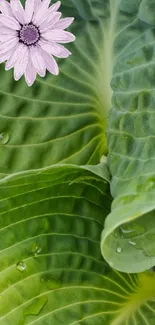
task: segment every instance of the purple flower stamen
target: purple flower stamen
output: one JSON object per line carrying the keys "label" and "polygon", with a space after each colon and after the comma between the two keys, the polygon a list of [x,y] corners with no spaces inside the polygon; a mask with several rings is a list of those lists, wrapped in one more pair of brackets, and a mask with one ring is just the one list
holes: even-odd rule
{"label": "purple flower stamen", "polygon": [[24,43],[26,45],[34,45],[39,41],[40,37],[40,33],[38,27],[37,27],[31,23],[23,26],[22,26],[20,31],[19,32],[19,38],[20,42]]}

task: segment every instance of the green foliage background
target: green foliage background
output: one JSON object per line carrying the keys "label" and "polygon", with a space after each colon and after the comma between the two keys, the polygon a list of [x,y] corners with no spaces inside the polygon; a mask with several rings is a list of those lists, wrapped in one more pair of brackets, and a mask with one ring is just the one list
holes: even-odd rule
{"label": "green foliage background", "polygon": [[154,190],[155,169],[154,165],[155,85],[155,56],[154,52],[155,36],[154,0],[84,0],[63,0],[61,10],[64,16],[75,16],[75,21],[70,30],[76,35],[76,41],[68,46],[72,53],[71,57],[66,60],[58,60],[60,68],[60,76],[56,77],[49,74],[43,79],[39,77],[31,88],[27,87],[23,78],[17,82],[13,81],[12,71],[5,72],[3,63],[0,67],[0,101],[1,105],[0,148],[0,308],[0,325],[103,325],[154,325],[155,313],[155,279],[152,267],[155,265]]}

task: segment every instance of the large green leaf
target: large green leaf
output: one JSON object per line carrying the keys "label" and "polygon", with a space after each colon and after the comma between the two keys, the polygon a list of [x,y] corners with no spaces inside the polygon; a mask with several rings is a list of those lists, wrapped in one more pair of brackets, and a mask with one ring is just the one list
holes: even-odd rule
{"label": "large green leaf", "polygon": [[125,275],[111,269],[104,261],[100,253],[99,239],[104,220],[110,208],[111,200],[108,187],[109,178],[106,165],[104,164],[94,167],[77,167],[72,165],[60,166],[22,173],[1,180],[0,185],[0,233],[0,325],[58,325],[62,324],[69,325],[103,325],[103,323],[107,325],[154,325],[155,307],[155,278],[153,273],[134,275]]}
{"label": "large green leaf", "polygon": [[129,11],[127,1],[121,1],[121,9],[125,11],[127,17],[132,17],[131,23],[118,33],[116,33],[115,40],[115,60],[111,85],[113,89],[112,111],[110,111],[108,123],[108,141],[109,151],[108,162],[112,176],[111,189],[112,195],[114,199],[112,206],[112,212],[107,218],[102,236],[101,248],[103,256],[114,268],[126,272],[141,272],[155,265],[155,226],[154,222],[155,212],[155,152],[154,148],[155,128],[155,33],[153,17],[151,9],[154,1],[139,1],[138,4],[134,1],[129,2]]}
{"label": "large green leaf", "polygon": [[[113,90],[112,109],[109,114],[108,125],[109,164],[112,177],[111,190],[114,201],[111,214],[107,217],[101,243],[102,253],[111,266],[123,271],[136,272],[149,268],[155,264],[155,250],[153,246],[155,235],[153,223],[154,213],[147,213],[154,210],[154,103],[154,45],[155,41],[154,18],[152,14],[152,1],[118,0],[86,0],[84,4],[81,0],[63,0],[62,11],[65,16],[74,15],[76,19],[71,31],[76,35],[76,42],[69,46],[74,55],[67,60],[59,60],[60,74],[58,78],[48,74],[45,80],[38,78],[34,86],[28,89],[23,79],[17,83],[13,81],[12,72],[4,72],[4,64],[0,68],[1,132],[0,141],[0,172],[2,177],[14,173],[18,173],[11,178],[6,178],[1,183],[1,218],[3,235],[1,240],[2,250],[2,288],[6,283],[8,295],[2,307],[6,324],[12,322],[13,314],[15,324],[32,323],[34,315],[39,318],[35,322],[39,322],[40,315],[51,313],[52,303],[58,303],[60,296],[51,300],[51,291],[46,295],[42,295],[51,283],[59,289],[68,282],[68,287],[79,283],[88,284],[89,280],[88,274],[81,279],[79,270],[83,262],[76,264],[77,276],[59,272],[48,274],[50,268],[59,267],[59,262],[51,257],[49,252],[59,250],[65,259],[66,248],[74,251],[78,257],[83,252],[100,260],[102,271],[105,264],[101,259],[97,246],[83,244],[80,233],[91,241],[98,241],[101,229],[89,228],[88,218],[97,218],[103,227],[104,220],[110,209],[100,167],[96,174],[93,167],[89,167],[85,172],[75,167],[55,167],[42,171],[38,169],[59,163],[85,165],[97,164],[103,154],[107,152],[105,132],[107,112],[111,106],[112,89]],[[109,307],[100,302],[100,307],[104,305],[103,316],[98,323],[104,320],[111,325],[129,324],[153,322],[153,317],[144,307],[145,302],[154,296],[154,277],[147,275],[135,277],[141,284],[130,286],[132,292],[128,291],[117,309],[108,309],[114,304],[109,292],[106,298],[104,289],[104,303],[108,299]],[[87,312],[87,308],[82,309],[82,316],[72,321],[71,314],[75,315],[71,307],[70,318],[65,314],[71,324],[77,322]],[[86,224],[82,228],[76,225],[81,214],[85,216]],[[80,237],[79,241],[66,239],[66,231]],[[109,280],[105,283],[98,282],[98,288],[108,287]],[[115,272],[108,268],[109,279],[115,278]],[[126,282],[133,281],[134,277],[121,275]],[[72,265],[72,259],[70,258],[61,268]],[[139,307],[143,307],[144,316],[143,321],[139,313]],[[39,272],[47,272],[47,277],[40,278]],[[60,313],[56,318],[55,323],[62,322]],[[31,170],[19,177],[18,171]],[[48,219],[53,212],[59,218]],[[86,300],[90,293],[80,295]],[[59,236],[60,241],[55,238],[62,230],[63,235]],[[86,262],[86,274],[91,265]],[[32,237],[39,237],[34,244]],[[29,305],[29,300],[33,300],[34,306]],[[33,283],[27,286],[27,278]],[[54,237],[49,238],[54,228]],[[94,286],[95,276],[90,281]],[[65,219],[61,225],[61,214]],[[12,281],[20,282],[16,287]],[[101,272],[96,265],[95,272]],[[66,293],[63,301],[67,303]],[[72,168],[76,175],[72,177]],[[13,289],[17,290],[17,297],[14,293]],[[42,254],[35,254],[41,249]],[[116,294],[116,287],[111,291]],[[105,204],[109,205],[105,212]],[[27,269],[20,273],[19,269]],[[52,320],[47,317],[48,324]],[[60,256],[60,263],[64,261]],[[43,187],[39,188],[40,181]],[[74,303],[69,301],[68,305]]]}
{"label": "large green leaf", "polygon": [[[1,103],[0,132],[2,139],[0,139],[0,171],[1,177],[11,173],[24,170],[33,169],[49,166],[53,164],[60,163],[93,164],[98,163],[102,155],[107,153],[107,149],[105,132],[106,128],[106,122],[105,118],[110,105],[109,99],[105,100],[104,96],[107,90],[103,91],[102,82],[103,69],[102,64],[103,42],[103,31],[102,26],[99,21],[100,17],[96,16],[96,21],[90,22],[83,19],[73,2],[64,0],[62,3],[61,10],[64,16],[75,16],[75,21],[72,26],[71,30],[76,35],[76,41],[68,46],[72,53],[71,57],[67,59],[59,60],[60,72],[59,76],[53,76],[49,74],[43,79],[38,77],[34,85],[28,89],[23,77],[18,83],[13,80],[12,71],[6,72],[3,63],[0,67],[0,101]],[[95,6],[95,2],[91,7],[92,13]]]}
{"label": "large green leaf", "polygon": [[[56,77],[48,74],[45,79],[38,77],[35,84],[29,89],[25,83],[24,78],[17,82],[13,81],[12,71],[8,72],[4,71],[4,63],[0,67],[0,75],[1,126],[0,129],[1,138],[0,145],[0,174],[2,178],[8,174],[30,169],[42,168],[57,163],[94,164],[99,163],[101,156],[107,153],[106,136],[106,121],[107,113],[111,106],[111,101],[112,91],[110,86],[114,56],[113,45],[115,32],[119,33],[116,51],[120,52],[126,44],[128,39],[124,40],[123,35],[123,30],[136,18],[118,10],[124,8],[121,0],[116,1],[88,0],[83,1],[79,0],[63,0],[61,10],[64,16],[75,16],[75,21],[71,27],[71,31],[76,35],[76,41],[72,44],[68,45],[73,55],[65,60],[59,60],[60,71],[60,75]],[[134,35],[139,35],[146,26],[135,24]]]}

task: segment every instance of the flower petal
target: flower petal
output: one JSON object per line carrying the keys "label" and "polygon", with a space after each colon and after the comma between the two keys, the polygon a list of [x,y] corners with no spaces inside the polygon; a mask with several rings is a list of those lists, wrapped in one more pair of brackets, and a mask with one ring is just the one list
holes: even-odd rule
{"label": "flower petal", "polygon": [[23,44],[19,43],[18,43],[13,53],[13,54],[9,59],[6,64],[5,69],[6,70],[10,70],[15,64],[20,55],[21,47],[22,49]]}
{"label": "flower petal", "polygon": [[29,58],[25,73],[25,80],[27,84],[29,87],[32,86],[32,85],[34,82],[36,78],[36,71],[34,67],[30,58]]}
{"label": "flower petal", "polygon": [[[13,39],[13,35],[11,34],[0,34],[0,42],[4,42],[9,41]],[[14,38],[16,35],[15,33]],[[4,46],[5,46],[5,45],[4,44]]]}
{"label": "flower petal", "polygon": [[75,36],[72,33],[57,29],[53,29],[53,30],[45,32],[42,33],[42,36],[48,40],[62,43],[66,43],[73,42],[75,40]]}
{"label": "flower petal", "polygon": [[50,17],[45,18],[45,20],[40,24],[40,28],[39,28],[41,33],[45,31],[50,29],[60,18],[62,14],[58,12],[51,14]]}
{"label": "flower petal", "polygon": [[35,12],[32,20],[33,22],[34,23],[38,25],[39,25],[43,18],[49,6],[50,2],[50,0],[43,0],[40,5],[37,11]]}
{"label": "flower petal", "polygon": [[75,18],[72,17],[68,18],[64,18],[55,23],[54,28],[57,29],[64,29],[68,27],[73,23],[74,19]]}
{"label": "flower petal", "polygon": [[15,48],[14,46],[11,50],[4,52],[6,53],[0,54],[0,63],[4,62],[10,58]]}
{"label": "flower petal", "polygon": [[17,60],[14,67],[14,78],[16,81],[20,79],[21,77],[25,72],[28,62],[28,56],[29,52],[28,47],[23,44],[22,45],[22,46],[20,50],[20,55]]}
{"label": "flower petal", "polygon": [[11,29],[7,27],[0,27],[0,33],[4,35],[8,35],[17,36],[17,32],[16,31]]}
{"label": "flower petal", "polygon": [[46,67],[47,70],[54,75],[58,75],[59,74],[59,70],[56,60],[52,57],[54,56],[52,56],[43,50],[41,48],[41,51],[45,61]]}
{"label": "flower petal", "polygon": [[41,4],[41,0],[35,0],[34,3],[34,12],[36,12]]}
{"label": "flower petal", "polygon": [[46,12],[42,21],[42,22],[46,20],[46,19],[50,19],[51,15],[55,13],[56,13],[59,8],[61,4],[61,3],[59,0],[58,2],[54,4],[46,10]]}
{"label": "flower petal", "polygon": [[22,5],[20,1],[21,0],[10,0],[10,3],[12,11],[17,20],[22,24],[24,24],[24,10]]}
{"label": "flower petal", "polygon": [[18,42],[17,38],[14,38],[10,40],[6,42],[6,41],[0,43],[0,56],[2,53],[6,53],[5,52],[10,50],[15,46],[16,46]]}
{"label": "flower petal", "polygon": [[30,49],[30,54],[32,62],[33,65],[37,72],[40,76],[44,77],[46,72],[46,68],[44,59],[39,49],[39,46],[31,46]]}
{"label": "flower petal", "polygon": [[24,19],[26,24],[29,24],[31,22],[34,11],[34,0],[26,0],[25,7]]}
{"label": "flower petal", "polygon": [[8,1],[2,0],[0,2],[0,10],[2,13],[2,14],[10,16],[14,16],[13,15],[10,4]]}
{"label": "flower petal", "polygon": [[42,49],[48,53],[49,53],[59,58],[66,58],[71,55],[71,52],[63,46],[59,44],[53,42],[43,41],[45,40],[40,40],[38,44],[40,45]]}
{"label": "flower petal", "polygon": [[0,17],[0,24],[2,23],[4,26],[14,30],[19,30],[21,28],[20,25],[17,20],[12,17],[1,14]]}
{"label": "flower petal", "polygon": [[59,1],[57,2],[50,7],[49,9],[50,13],[57,11],[60,7],[61,5],[61,1]]}
{"label": "flower petal", "polygon": [[51,19],[51,15],[55,13],[56,13],[56,12],[59,8],[61,4],[61,3],[59,0],[58,2],[54,4],[49,8],[48,7],[44,14],[42,18],[40,20],[39,24],[41,25],[42,23],[47,21],[47,19],[49,20]]}

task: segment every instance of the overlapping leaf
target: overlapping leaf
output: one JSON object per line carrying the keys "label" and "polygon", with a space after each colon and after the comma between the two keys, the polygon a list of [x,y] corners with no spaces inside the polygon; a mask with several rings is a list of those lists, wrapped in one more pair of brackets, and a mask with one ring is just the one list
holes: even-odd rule
{"label": "overlapping leaf", "polygon": [[101,166],[81,168],[71,165],[62,166],[27,172],[8,177],[0,182],[0,204],[1,208],[0,217],[0,325],[58,325],[62,324],[69,325],[90,325],[95,324],[100,325],[104,324],[109,325],[145,325],[147,321],[150,325],[154,325],[155,305],[155,279],[153,274],[127,275],[112,270],[104,261],[100,253],[100,246],[99,239],[104,220],[110,208],[111,200],[108,188],[108,174],[105,164]]}
{"label": "overlapping leaf", "polygon": [[109,116],[108,137],[109,153],[108,162],[112,176],[111,189],[114,200],[111,213],[106,220],[105,227],[102,238],[101,247],[103,255],[111,265],[119,270],[127,272],[139,272],[151,268],[155,263],[155,251],[154,247],[155,233],[154,219],[155,197],[155,152],[154,148],[155,128],[155,62],[155,32],[154,25],[147,19],[151,13],[151,1],[139,1],[139,6],[136,8],[134,0],[130,2],[128,11],[128,6],[125,0],[121,2],[121,9],[125,11],[124,16],[133,18],[128,26],[115,35],[115,59],[113,73],[113,78],[111,84],[114,92],[112,103],[112,109]]}
{"label": "overlapping leaf", "polygon": [[108,325],[154,325],[155,301],[155,280],[153,274],[126,275],[113,271],[105,262],[100,253],[100,236],[106,216],[110,213],[111,199],[107,183],[109,176],[105,166],[87,166],[81,168],[71,165],[61,165],[40,169],[58,163],[97,164],[103,154],[107,152],[105,133],[107,111],[111,107],[112,87],[113,91],[112,109],[109,114],[108,125],[109,164],[112,177],[111,189],[114,200],[111,213],[106,220],[101,246],[104,257],[114,268],[128,272],[135,272],[150,268],[155,262],[154,241],[155,237],[154,224],[154,140],[154,58],[155,28],[151,8],[151,1],[99,0],[76,1],[64,0],[62,4],[63,15],[75,16],[76,20],[72,30],[78,39],[70,46],[73,56],[67,60],[59,62],[61,72],[58,78],[47,75],[46,79],[38,78],[35,85],[28,89],[23,79],[17,83],[13,81],[12,73],[6,72],[1,64],[0,93],[1,106],[0,167],[1,179],[0,186],[0,232],[0,288],[1,294],[0,325],[56,325],[60,324],[71,325],[99,325],[104,323]]}

